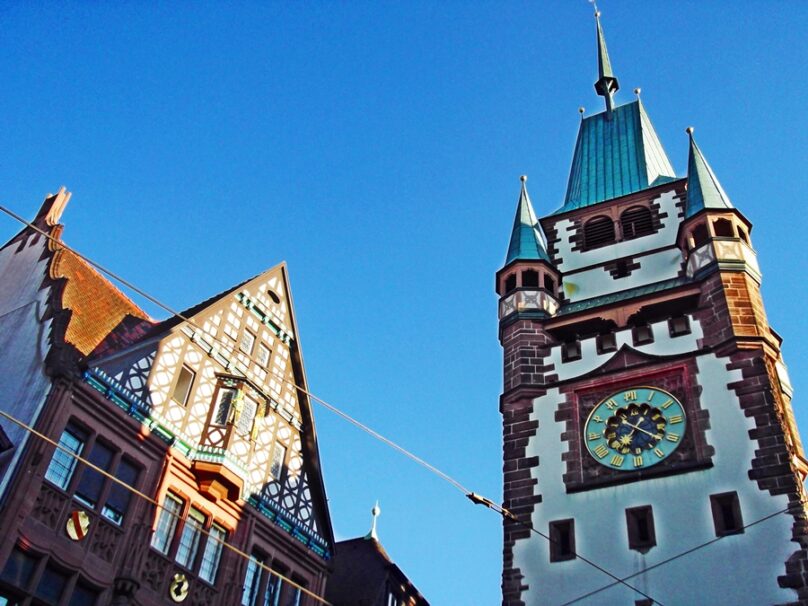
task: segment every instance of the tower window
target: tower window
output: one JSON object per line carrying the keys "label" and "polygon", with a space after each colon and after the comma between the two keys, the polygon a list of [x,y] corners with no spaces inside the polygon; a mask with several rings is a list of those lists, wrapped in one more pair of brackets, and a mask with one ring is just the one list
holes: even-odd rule
{"label": "tower window", "polygon": [[737,493],[733,492],[716,494],[710,496],[710,502],[715,528],[715,532],[716,536],[724,536],[734,534],[739,534],[744,532],[742,516]]}
{"label": "tower window", "polygon": [[596,341],[596,347],[599,354],[611,352],[617,350],[616,341],[616,335],[613,333],[606,333],[597,336]]}
{"label": "tower window", "polygon": [[584,226],[584,249],[587,250],[614,243],[615,241],[615,231],[613,222],[609,217],[603,216],[597,216],[587,222]]}
{"label": "tower window", "polygon": [[531,270],[525,270],[522,274],[522,286],[527,287],[538,287],[539,283],[539,276],[537,271]]}
{"label": "tower window", "polygon": [[746,244],[751,246],[748,234],[744,228],[740,227],[738,229],[740,239]]}
{"label": "tower window", "polygon": [[626,517],[628,536],[629,548],[644,553],[656,544],[652,506],[643,506],[639,507],[626,509]]}
{"label": "tower window", "polygon": [[648,324],[640,324],[633,327],[632,331],[633,341],[634,345],[641,345],[650,343],[654,341],[653,331],[651,326]]}
{"label": "tower window", "polygon": [[505,294],[512,292],[516,287],[516,274],[511,274],[506,278],[505,283]]}
{"label": "tower window", "polygon": [[676,337],[691,333],[688,317],[686,316],[677,316],[668,320],[669,332],[671,337]]}
{"label": "tower window", "polygon": [[621,216],[621,224],[624,240],[632,239],[651,234],[654,232],[653,221],[651,212],[649,208],[642,206],[637,206],[627,209]]}
{"label": "tower window", "polygon": [[581,357],[581,346],[580,341],[576,340],[564,343],[561,347],[562,362],[568,362],[580,359]]}
{"label": "tower window", "polygon": [[692,234],[694,242],[695,247],[699,247],[704,244],[709,240],[709,236],[706,224],[702,223],[694,227]]}
{"label": "tower window", "polygon": [[550,550],[550,561],[555,562],[576,559],[575,548],[574,521],[573,519],[564,520],[554,521],[549,523]]}
{"label": "tower window", "polygon": [[190,369],[182,365],[177,382],[175,385],[172,395],[172,400],[184,406],[187,402],[190,392],[194,377],[194,373]]}
{"label": "tower window", "polygon": [[714,221],[713,226],[714,232],[717,237],[736,237],[733,229],[732,222],[727,219],[719,218]]}
{"label": "tower window", "polygon": [[544,277],[544,288],[550,292],[550,293],[555,294],[556,290],[556,283],[552,276],[545,274]]}

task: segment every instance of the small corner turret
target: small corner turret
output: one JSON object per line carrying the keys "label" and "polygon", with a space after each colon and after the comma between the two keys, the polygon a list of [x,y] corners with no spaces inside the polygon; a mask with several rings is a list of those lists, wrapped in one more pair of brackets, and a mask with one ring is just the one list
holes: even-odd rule
{"label": "small corner turret", "polygon": [[539,318],[554,315],[559,307],[560,277],[547,252],[544,236],[529,198],[526,185],[527,177],[522,175],[520,194],[505,263],[496,275],[496,290],[500,297],[499,321],[513,314],[525,314],[529,317]]}
{"label": "small corner turret", "polygon": [[687,261],[687,277],[698,279],[715,270],[744,271],[760,285],[761,275],[755,252],[752,248],[749,235],[752,225],[733,205],[695,141],[693,127],[688,127],[686,131],[689,137],[689,152],[687,182],[687,196],[685,217],[680,229],[678,241]]}

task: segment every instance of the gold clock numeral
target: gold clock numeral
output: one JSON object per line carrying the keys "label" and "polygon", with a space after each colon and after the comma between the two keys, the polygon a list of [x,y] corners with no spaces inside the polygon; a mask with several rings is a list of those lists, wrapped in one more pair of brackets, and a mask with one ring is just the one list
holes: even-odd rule
{"label": "gold clock numeral", "polygon": [[602,434],[590,432],[588,435],[588,439],[591,441],[592,440],[596,440],[600,438]]}
{"label": "gold clock numeral", "polygon": [[670,407],[673,403],[673,399],[669,399],[661,405],[661,408],[666,409]]}
{"label": "gold clock numeral", "polygon": [[603,458],[608,454],[608,450],[604,444],[599,444],[594,450],[594,452],[598,458]]}
{"label": "gold clock numeral", "polygon": [[647,401],[651,401],[652,400],[656,393],[655,391],[649,391]]}
{"label": "gold clock numeral", "polygon": [[599,423],[603,423],[604,421],[597,415],[595,415],[592,420],[595,422]]}
{"label": "gold clock numeral", "polygon": [[625,401],[633,401],[637,400],[636,391],[628,391],[624,393],[624,397]]}
{"label": "gold clock numeral", "polygon": [[656,434],[653,436],[656,441],[663,439],[663,435],[661,434]]}
{"label": "gold clock numeral", "polygon": [[622,466],[624,460],[624,456],[617,454],[615,454],[611,459],[610,463],[614,466]]}
{"label": "gold clock numeral", "polygon": [[678,442],[678,441],[680,437],[678,434],[673,433],[669,433],[666,435],[666,439],[672,442]]}
{"label": "gold clock numeral", "polygon": [[669,422],[672,424],[677,424],[682,422],[683,420],[683,416],[681,415],[674,415],[669,418]]}
{"label": "gold clock numeral", "polygon": [[658,456],[656,457],[662,458],[665,456],[663,451],[660,448],[656,447],[653,452]]}
{"label": "gold clock numeral", "polygon": [[606,407],[610,410],[614,410],[618,405],[612,398],[605,403]]}
{"label": "gold clock numeral", "polygon": [[640,455],[638,455],[633,457],[633,463],[635,468],[637,467],[641,467],[643,464],[643,457]]}

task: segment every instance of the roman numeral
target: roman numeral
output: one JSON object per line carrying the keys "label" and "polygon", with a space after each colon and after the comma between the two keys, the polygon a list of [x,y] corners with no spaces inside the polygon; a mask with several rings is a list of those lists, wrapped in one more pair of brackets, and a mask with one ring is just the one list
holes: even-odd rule
{"label": "roman numeral", "polygon": [[655,391],[651,391],[649,390],[647,401],[651,401],[652,400],[656,393]]}
{"label": "roman numeral", "polygon": [[611,458],[611,461],[610,461],[613,466],[622,466],[624,460],[624,456],[616,454]]}
{"label": "roman numeral", "polygon": [[636,391],[628,391],[624,393],[624,397],[625,401],[634,401],[637,399],[636,395]]}
{"label": "roman numeral", "polygon": [[618,405],[612,398],[605,403],[606,407],[610,410],[614,410]]}
{"label": "roman numeral", "polygon": [[661,405],[661,408],[666,409],[672,405],[673,404],[673,400],[671,399],[669,399]]}
{"label": "roman numeral", "polygon": [[682,422],[683,420],[683,416],[681,415],[674,415],[669,418],[669,422],[672,424],[677,424]]}
{"label": "roman numeral", "polygon": [[635,468],[640,467],[642,467],[643,463],[643,457],[640,455],[633,457],[633,463]]}
{"label": "roman numeral", "polygon": [[593,418],[593,421],[599,423],[603,423],[604,421],[597,415],[596,414]]}
{"label": "roman numeral", "polygon": [[604,444],[599,444],[594,450],[595,455],[599,458],[603,458],[608,454],[608,450]]}
{"label": "roman numeral", "polygon": [[591,442],[591,440],[596,440],[600,438],[602,436],[598,433],[595,433],[591,432],[588,434],[588,438]]}
{"label": "roman numeral", "polygon": [[666,439],[672,442],[678,442],[678,441],[680,437],[678,434],[673,433],[669,433],[666,435]]}
{"label": "roman numeral", "polygon": [[655,448],[653,452],[660,458],[664,458],[665,454],[664,453],[659,447]]}

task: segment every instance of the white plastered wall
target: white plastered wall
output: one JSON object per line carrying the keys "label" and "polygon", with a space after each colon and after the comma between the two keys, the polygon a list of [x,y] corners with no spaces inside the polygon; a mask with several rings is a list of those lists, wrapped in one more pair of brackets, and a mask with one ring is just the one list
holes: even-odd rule
{"label": "white plastered wall", "polygon": [[[570,230],[574,223],[566,218],[554,225],[561,238],[555,245],[558,250],[557,255],[562,261],[558,265],[558,269],[565,274],[563,282],[566,296],[572,302],[583,300],[677,277],[682,267],[683,259],[681,252],[675,244],[680,222],[678,218],[679,210],[676,206],[675,192],[669,190],[655,198],[661,215],[668,215],[661,218],[661,228],[653,234],[586,251],[572,250],[573,243],[569,240],[574,232]],[[614,279],[602,265],[622,258],[635,256],[641,268],[632,270],[631,274],[623,278]],[[664,248],[669,248],[645,255],[646,251]]]}
{"label": "white plastered wall", "polygon": [[[37,419],[50,390],[50,381],[44,371],[45,358],[48,350],[51,330],[51,320],[42,320],[51,288],[41,289],[46,274],[49,257],[42,259],[47,240],[43,238],[31,238],[21,251],[16,243],[0,251],[0,284],[14,286],[0,289],[0,398],[0,409],[30,425]],[[27,432],[9,421],[1,420],[0,424],[14,446],[10,461],[0,482],[0,497],[4,493],[13,470],[28,438]]]}
{"label": "white plastered wall", "polygon": [[[697,358],[701,406],[710,412],[710,426],[706,439],[715,450],[711,469],[568,494],[562,479],[566,466],[561,457],[569,445],[560,439],[567,422],[555,422],[555,412],[564,399],[555,388],[534,401],[533,419],[538,421],[538,431],[528,444],[526,457],[538,456],[539,466],[531,470],[543,502],[537,504],[531,522],[546,534],[549,521],[574,518],[576,550],[622,578],[715,538],[709,495],[729,491],[737,491],[745,524],[786,508],[788,498],[763,492],[747,476],[756,445],[747,436],[755,421],[745,416],[734,393],[727,390],[727,384],[741,379],[740,371],[727,371],[725,360],[708,353]],[[784,563],[798,546],[790,541],[792,517],[779,515],[746,530],[744,534],[729,536],[705,548],[628,581],[667,606],[702,604],[779,604],[795,599],[794,592],[777,587],[777,576],[784,574]],[[550,564],[548,541],[533,533],[530,538],[517,541],[514,548],[514,566],[520,569],[529,588],[521,597],[528,606],[561,604],[613,582],[610,578],[578,559]],[[629,549],[624,509],[643,505],[653,506],[657,545],[644,555]],[[671,353],[695,349],[702,330],[691,317],[692,334],[672,339],[664,337],[656,324],[656,342],[637,349],[650,353]],[[593,358],[594,344],[584,343],[582,361],[555,367],[564,378],[570,378],[602,364],[614,353]],[[643,597],[619,585],[584,600],[579,604],[632,604]],[[618,342],[625,342],[625,334],[618,333]]]}

